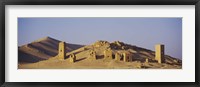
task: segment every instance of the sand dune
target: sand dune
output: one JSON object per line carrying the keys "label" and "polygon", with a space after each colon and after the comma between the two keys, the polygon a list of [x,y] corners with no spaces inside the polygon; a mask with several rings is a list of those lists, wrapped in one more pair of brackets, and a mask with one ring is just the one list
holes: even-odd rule
{"label": "sand dune", "polygon": [[[44,37],[46,38],[42,38],[38,40],[37,40],[25,45],[19,47],[18,50],[18,62],[20,63],[24,62],[22,63],[28,63],[37,62],[43,60],[45,60],[58,54],[58,43],[61,41],[52,38],[50,37]],[[66,51],[69,52],[79,48],[83,46],[84,45],[78,45],[74,44],[66,43],[67,47],[66,46]]]}

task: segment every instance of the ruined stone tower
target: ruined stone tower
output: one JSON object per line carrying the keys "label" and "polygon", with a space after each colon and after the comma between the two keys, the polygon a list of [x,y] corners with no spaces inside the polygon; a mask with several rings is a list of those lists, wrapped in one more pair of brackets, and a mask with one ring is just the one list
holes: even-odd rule
{"label": "ruined stone tower", "polygon": [[123,56],[123,61],[126,62],[131,62],[132,61],[132,57],[131,53],[127,52],[126,52],[122,54]]}
{"label": "ruined stone tower", "polygon": [[156,44],[158,45],[155,45],[155,58],[158,62],[159,63],[164,63],[165,62],[164,55],[164,45],[160,44]]}
{"label": "ruined stone tower", "polygon": [[64,60],[65,58],[65,51],[66,45],[65,47],[65,42],[60,42],[59,44],[58,57],[59,60]]}

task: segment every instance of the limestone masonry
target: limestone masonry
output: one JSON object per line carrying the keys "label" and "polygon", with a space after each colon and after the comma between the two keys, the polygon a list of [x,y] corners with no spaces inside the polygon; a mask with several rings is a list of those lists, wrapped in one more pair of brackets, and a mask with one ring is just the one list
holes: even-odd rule
{"label": "limestone masonry", "polygon": [[[130,62],[134,61],[133,53],[132,53],[128,51],[115,52],[114,54],[113,49],[112,51],[110,47],[109,49],[109,42],[104,42],[98,41],[100,42],[95,43],[95,47],[98,47],[96,48],[103,46],[105,44],[106,44],[108,48],[106,48],[103,52],[103,58],[106,60],[112,60],[119,61]],[[62,60],[69,59],[69,62],[74,63],[76,62],[76,54],[70,54],[67,58],[66,51],[66,43],[64,42],[60,42],[58,48],[58,54],[59,55],[55,56],[58,60]],[[165,57],[164,50],[164,45],[160,44],[156,44],[158,45],[155,45],[155,58],[154,60],[158,62],[156,63],[165,63],[165,60],[164,55]],[[94,61],[92,60],[97,60],[97,55],[95,51],[96,50],[90,50],[88,57],[87,57],[88,59]],[[152,62],[152,60],[150,61],[151,60],[147,58],[143,61],[146,63]],[[115,43],[119,46],[120,46],[122,45],[118,42]],[[120,48],[123,50],[125,50],[123,45],[122,47],[124,48]],[[86,50],[84,49],[86,48],[82,49],[80,50]],[[116,47],[113,48],[117,49]]]}
{"label": "limestone masonry", "polygon": [[59,44],[59,48],[58,52],[59,50],[58,55],[58,59],[60,60],[64,60],[65,56],[65,52],[66,54],[65,49],[65,42],[60,42]]}
{"label": "limestone masonry", "polygon": [[158,44],[156,45],[155,46],[155,58],[158,62],[159,63],[164,63],[165,62],[164,53],[164,45]]}

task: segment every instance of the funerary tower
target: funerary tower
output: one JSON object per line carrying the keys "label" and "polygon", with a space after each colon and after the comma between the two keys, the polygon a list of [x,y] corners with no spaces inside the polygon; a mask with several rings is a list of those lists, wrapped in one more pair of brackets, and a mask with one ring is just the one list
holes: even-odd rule
{"label": "funerary tower", "polygon": [[164,53],[164,45],[160,44],[156,44],[158,45],[155,45],[155,58],[158,62],[159,63],[164,63],[165,62]]}
{"label": "funerary tower", "polygon": [[66,54],[65,50],[66,46],[65,47],[65,42],[60,42],[59,45],[58,55],[58,59],[63,60],[65,59],[65,52]]}

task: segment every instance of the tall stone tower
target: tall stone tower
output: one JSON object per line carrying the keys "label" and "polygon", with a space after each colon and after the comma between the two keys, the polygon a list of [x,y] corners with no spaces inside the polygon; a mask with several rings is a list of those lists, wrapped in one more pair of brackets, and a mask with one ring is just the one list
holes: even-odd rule
{"label": "tall stone tower", "polygon": [[60,42],[59,45],[58,55],[58,59],[63,60],[64,60],[65,56],[65,51],[66,45],[65,47],[65,42]]}
{"label": "tall stone tower", "polygon": [[164,63],[165,62],[164,53],[164,45],[160,44],[156,44],[158,45],[155,45],[155,58],[158,62],[159,63]]}

